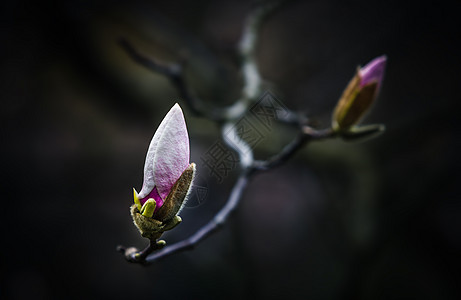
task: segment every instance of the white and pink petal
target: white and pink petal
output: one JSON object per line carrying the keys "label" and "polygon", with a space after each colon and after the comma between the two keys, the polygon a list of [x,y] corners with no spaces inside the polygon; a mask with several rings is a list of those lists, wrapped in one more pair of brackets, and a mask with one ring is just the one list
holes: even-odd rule
{"label": "white and pink petal", "polygon": [[189,144],[189,139],[186,125],[183,113],[179,105],[176,103],[167,115],[169,118],[165,125],[159,138],[154,157],[153,166],[153,174],[156,187],[161,198],[164,199],[168,196],[172,187],[184,171],[189,165],[189,157],[190,153]]}

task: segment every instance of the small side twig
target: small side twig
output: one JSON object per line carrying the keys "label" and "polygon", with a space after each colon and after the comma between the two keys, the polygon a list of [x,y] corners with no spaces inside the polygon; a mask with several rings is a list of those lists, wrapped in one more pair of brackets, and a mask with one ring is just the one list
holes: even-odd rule
{"label": "small side twig", "polygon": [[146,262],[146,257],[153,252],[160,249],[165,245],[165,241],[156,242],[158,241],[153,241],[151,240],[148,246],[144,249],[140,251],[138,249],[133,247],[127,248],[123,246],[117,246],[117,251],[123,254],[127,260],[129,262],[145,264]]}
{"label": "small side twig", "polygon": [[262,77],[259,72],[256,55],[256,49],[259,39],[261,27],[268,17],[281,5],[282,1],[271,1],[273,2],[268,2],[255,8],[251,14],[247,18],[239,44],[238,50],[241,60],[241,70],[242,72],[244,85],[242,91],[243,95],[241,101],[248,102],[257,98],[261,93]]}
{"label": "small side twig", "polygon": [[144,55],[135,49],[130,42],[123,38],[119,39],[119,44],[131,58],[137,63],[155,72],[166,76],[179,92],[181,98],[185,100],[196,115],[205,117],[216,122],[224,122],[238,119],[244,114],[251,103],[257,99],[261,92],[261,86],[262,80],[258,70],[255,55],[255,50],[257,43],[261,26],[266,19],[278,6],[281,1],[276,2],[256,8],[248,18],[244,28],[239,47],[239,54],[242,59],[241,67],[244,85],[242,89],[242,97],[233,104],[225,108],[215,107],[210,108],[203,100],[193,95],[190,91],[184,76],[185,63],[177,63],[165,64]]}
{"label": "small side twig", "polygon": [[255,161],[252,167],[256,170],[261,171],[265,171],[276,167],[285,162],[290,158],[300,149],[305,146],[307,142],[314,140],[318,140],[333,137],[335,134],[333,130],[329,128],[322,130],[316,130],[312,128],[307,126],[303,126],[300,132],[293,141],[284,147],[280,152],[266,160],[262,161]]}
{"label": "small side twig", "polygon": [[247,104],[242,101],[238,101],[229,107],[221,108],[210,108],[202,100],[191,93],[184,77],[184,65],[176,63],[169,64],[161,63],[140,53],[125,39],[121,38],[119,42],[120,45],[133,60],[139,64],[155,72],[163,75],[169,79],[170,81],[178,91],[181,97],[187,103],[194,114],[204,117],[216,122],[223,122],[240,117],[247,108]]}
{"label": "small side twig", "polygon": [[119,44],[134,61],[139,64],[155,72],[166,76],[178,91],[180,95],[189,105],[191,109],[196,115],[208,117],[215,120],[212,116],[209,116],[201,100],[190,93],[185,81],[183,71],[185,65],[177,63],[167,64],[161,63],[156,60],[143,55],[139,52],[125,39],[119,39]]}

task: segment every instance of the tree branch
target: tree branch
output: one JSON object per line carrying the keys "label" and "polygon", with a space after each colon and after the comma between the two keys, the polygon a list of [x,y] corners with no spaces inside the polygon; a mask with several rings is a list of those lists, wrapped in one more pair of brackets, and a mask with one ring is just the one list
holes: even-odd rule
{"label": "tree branch", "polygon": [[330,128],[322,130],[316,130],[312,128],[307,126],[303,126],[300,132],[293,141],[284,147],[282,151],[268,159],[263,161],[255,161],[252,167],[256,170],[261,171],[265,171],[270,169],[276,167],[285,162],[295,154],[299,150],[303,147],[309,142],[313,140],[317,140],[334,137],[335,135],[334,131]]}
{"label": "tree branch", "polygon": [[236,101],[233,105],[223,108],[214,107],[210,109],[202,100],[191,93],[184,77],[184,63],[177,63],[167,64],[161,63],[140,53],[126,39],[122,38],[119,40],[119,44],[131,58],[137,63],[157,73],[162,74],[168,78],[178,91],[180,95],[189,105],[192,111],[196,114],[210,119],[217,122],[223,122],[239,119],[247,110],[249,105],[258,98],[261,93],[261,86],[262,80],[258,70],[255,55],[255,50],[258,40],[260,28],[266,19],[279,5],[283,1],[276,1],[257,8],[249,16],[245,25],[239,46],[239,54],[241,58],[241,68],[244,84],[242,90],[242,97]]}
{"label": "tree branch", "polygon": [[[219,229],[225,223],[229,216],[236,208],[249,181],[257,172],[266,171],[279,165],[285,162],[310,141],[331,138],[336,134],[330,129],[320,130],[316,130],[310,127],[304,126],[298,136],[279,153],[264,161],[256,161],[251,165],[244,168],[237,180],[224,207],[218,212],[212,220],[187,239],[168,246],[150,255],[150,253],[158,249],[152,241],[147,248],[139,252],[133,250],[130,252],[119,246],[119,251],[124,253],[128,261],[149,264],[176,253],[191,249],[201,241]],[[248,149],[240,147],[236,147],[233,149],[243,156],[241,152]]]}
{"label": "tree branch", "polygon": [[188,238],[184,240],[168,246],[157,252],[148,256],[145,261],[147,263],[151,263],[160,259],[185,250],[192,249],[197,244],[217,230],[224,224],[229,216],[236,208],[241,198],[243,192],[249,181],[251,173],[247,172],[243,172],[239,177],[233,188],[225,206],[219,211],[211,221],[201,228],[194,234]]}
{"label": "tree branch", "polygon": [[[232,132],[233,143],[229,146],[238,153],[240,158],[242,171],[235,184],[224,207],[208,223],[187,239],[165,247],[163,241],[153,241],[141,252],[134,248],[125,248],[119,245],[118,250],[123,253],[128,261],[143,264],[149,264],[179,252],[190,249],[219,229],[226,221],[230,215],[236,208],[249,181],[256,173],[269,170],[285,162],[310,141],[332,137],[336,134],[330,129],[316,130],[308,126],[306,116],[289,111],[286,117],[277,121],[295,125],[300,128],[300,132],[293,141],[282,149],[279,153],[264,161],[254,161],[252,150],[247,143],[238,137],[237,133]],[[178,90],[181,96],[189,105],[192,111],[196,114],[224,124],[222,134],[235,127],[235,120],[242,117],[246,112],[250,104],[258,98],[261,93],[262,80],[256,63],[255,51],[261,26],[266,18],[283,2],[276,1],[257,8],[247,19],[239,46],[239,53],[241,57],[241,67],[243,79],[242,97],[231,106],[224,108],[208,108],[201,99],[195,97],[190,93],[185,81],[182,64],[172,64],[168,65],[162,64],[141,54],[126,40],[120,40],[120,45],[134,61],[155,72],[165,75]]]}
{"label": "tree branch", "polygon": [[211,115],[207,112],[203,103],[199,98],[195,97],[190,93],[185,81],[183,72],[184,64],[175,63],[171,64],[163,64],[138,52],[125,38],[119,39],[119,44],[131,58],[132,60],[148,69],[166,76],[179,92],[180,96],[188,103],[191,110],[197,115],[207,117],[215,121],[219,121],[216,116]]}
{"label": "tree branch", "polygon": [[254,10],[247,18],[239,45],[239,54],[241,58],[241,67],[244,85],[242,91],[243,96],[240,101],[245,102],[249,102],[256,99],[261,93],[262,78],[259,72],[256,55],[256,47],[258,43],[260,30],[264,22],[280,5],[283,1],[275,1],[271,2],[267,2],[256,8]]}
{"label": "tree branch", "polygon": [[[157,252],[150,255],[145,259],[145,263],[152,263],[170,255],[187,250],[191,249],[201,241],[219,229],[226,221],[231,213],[235,210],[250,179],[259,171],[266,171],[281,164],[286,161],[291,157],[309,141],[318,140],[333,137],[334,133],[331,129],[319,130],[315,130],[309,127],[305,127],[301,133],[295,140],[284,148],[280,153],[265,161],[260,161],[259,165],[256,162],[242,171],[235,184],[225,205],[215,216],[210,222],[198,230],[195,234],[184,240],[168,246]],[[238,153],[242,148],[234,148]]]}

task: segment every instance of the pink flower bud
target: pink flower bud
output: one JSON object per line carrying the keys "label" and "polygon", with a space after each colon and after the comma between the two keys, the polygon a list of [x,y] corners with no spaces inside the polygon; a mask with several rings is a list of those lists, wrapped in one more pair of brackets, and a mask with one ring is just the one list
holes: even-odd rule
{"label": "pink flower bud", "polygon": [[134,189],[134,205],[130,208],[134,223],[138,228],[142,236],[148,238],[152,241],[158,239],[164,232],[173,228],[181,222],[181,218],[177,215],[183,206],[190,191],[195,173],[195,163],[189,164],[189,141],[187,129],[183,114],[179,105],[175,104],[167,114],[157,129],[149,146],[145,161],[143,186],[139,194]]}
{"label": "pink flower bud", "polygon": [[170,110],[162,121],[154,135],[149,146],[145,161],[143,187],[137,196],[142,206],[148,199],[153,198],[156,203],[156,211],[161,207],[176,182],[189,165],[189,157],[190,153],[188,132],[182,111],[179,105],[175,104]]}
{"label": "pink flower bud", "polygon": [[350,128],[358,123],[374,102],[378,94],[383,78],[387,59],[388,58],[384,55],[374,59],[364,67],[358,69],[356,74],[349,83],[337,104],[333,114],[333,122],[332,126],[335,131],[348,131]]}

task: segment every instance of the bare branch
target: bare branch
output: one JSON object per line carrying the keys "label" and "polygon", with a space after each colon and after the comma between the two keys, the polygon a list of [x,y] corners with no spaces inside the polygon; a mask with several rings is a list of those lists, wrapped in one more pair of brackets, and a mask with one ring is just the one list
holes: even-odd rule
{"label": "bare branch", "polygon": [[127,40],[122,38],[118,41],[120,45],[135,62],[157,73],[165,75],[176,88],[183,99],[187,102],[194,113],[200,116],[208,117],[216,121],[215,117],[209,115],[204,106],[202,101],[191,94],[185,82],[183,71],[184,66],[181,64],[163,64],[151,58],[146,57],[137,51]]}
{"label": "bare branch", "polygon": [[259,35],[262,25],[269,15],[274,12],[276,8],[280,5],[281,1],[278,1],[270,3],[266,3],[254,9],[254,10],[247,18],[239,45],[239,52],[241,59],[241,67],[244,85],[242,91],[243,96],[240,101],[249,102],[257,98],[261,93],[262,78],[259,72],[256,56],[256,49],[259,39]]}
{"label": "bare branch", "polygon": [[238,179],[232,190],[230,195],[226,204],[215,216],[210,222],[198,230],[195,234],[184,240],[166,247],[155,253],[150,255],[145,259],[146,263],[151,263],[160,259],[182,251],[190,249],[221,227],[226,221],[229,216],[236,208],[241,198],[243,192],[249,181],[251,173],[247,172],[243,172]]}
{"label": "bare branch", "polygon": [[162,240],[157,241],[153,241],[151,240],[149,244],[146,248],[141,251],[140,251],[136,248],[133,247],[127,248],[123,246],[117,246],[117,251],[123,254],[125,254],[124,255],[128,262],[144,264],[146,263],[146,257],[151,253],[162,248],[163,248],[166,243]]}
{"label": "bare branch", "polygon": [[302,126],[301,131],[292,142],[284,147],[282,151],[268,159],[263,161],[255,161],[252,167],[256,170],[261,171],[265,171],[270,169],[276,167],[285,162],[289,159],[299,150],[303,147],[309,142],[313,140],[317,140],[329,138],[336,136],[331,127],[323,130],[316,130],[312,128],[307,126]]}
{"label": "bare branch", "polygon": [[125,39],[120,39],[119,44],[135,62],[155,72],[166,76],[179,92],[181,98],[185,100],[194,114],[204,117],[216,122],[223,122],[239,118],[246,111],[248,104],[242,101],[238,101],[234,104],[228,107],[222,108],[210,108],[202,100],[191,93],[184,77],[184,66],[176,63],[170,64],[161,63],[140,53]]}
{"label": "bare branch", "polygon": [[228,147],[232,149],[238,153],[239,157],[240,166],[244,169],[248,168],[253,164],[254,160],[254,155],[252,150],[248,143],[241,138],[238,134],[236,128],[235,123],[231,122],[227,122],[222,128],[222,136],[224,137],[224,141]]}
{"label": "bare branch", "polygon": [[262,80],[258,70],[255,55],[255,50],[261,25],[266,18],[274,11],[280,1],[256,8],[248,18],[239,45],[239,53],[242,59],[241,67],[244,85],[242,89],[242,97],[232,105],[224,108],[220,108],[216,107],[210,108],[202,100],[191,93],[184,77],[184,64],[177,63],[167,64],[161,63],[140,53],[126,39],[120,38],[119,44],[135,62],[157,73],[165,75],[175,87],[178,91],[180,95],[189,105],[192,111],[196,114],[210,119],[217,122],[229,121],[238,119],[246,112],[251,102],[257,99],[261,92],[261,86]]}
{"label": "bare branch", "polygon": [[[285,162],[290,158],[309,141],[318,140],[333,137],[335,133],[330,129],[320,130],[316,130],[310,127],[304,126],[298,136],[279,153],[266,161],[257,161],[243,170],[232,190],[230,195],[225,205],[215,216],[209,223],[199,229],[195,234],[184,240],[168,246],[150,255],[150,253],[157,249],[152,241],[146,249],[140,252],[133,251],[131,252],[124,252],[127,259],[131,262],[137,262],[143,264],[149,264],[168,256],[172,255],[176,253],[191,249],[201,241],[219,229],[225,223],[229,216],[236,208],[240,200],[244,190],[251,178],[259,171],[266,171],[279,165]],[[243,155],[241,152],[248,149],[235,147],[234,150]]]}

